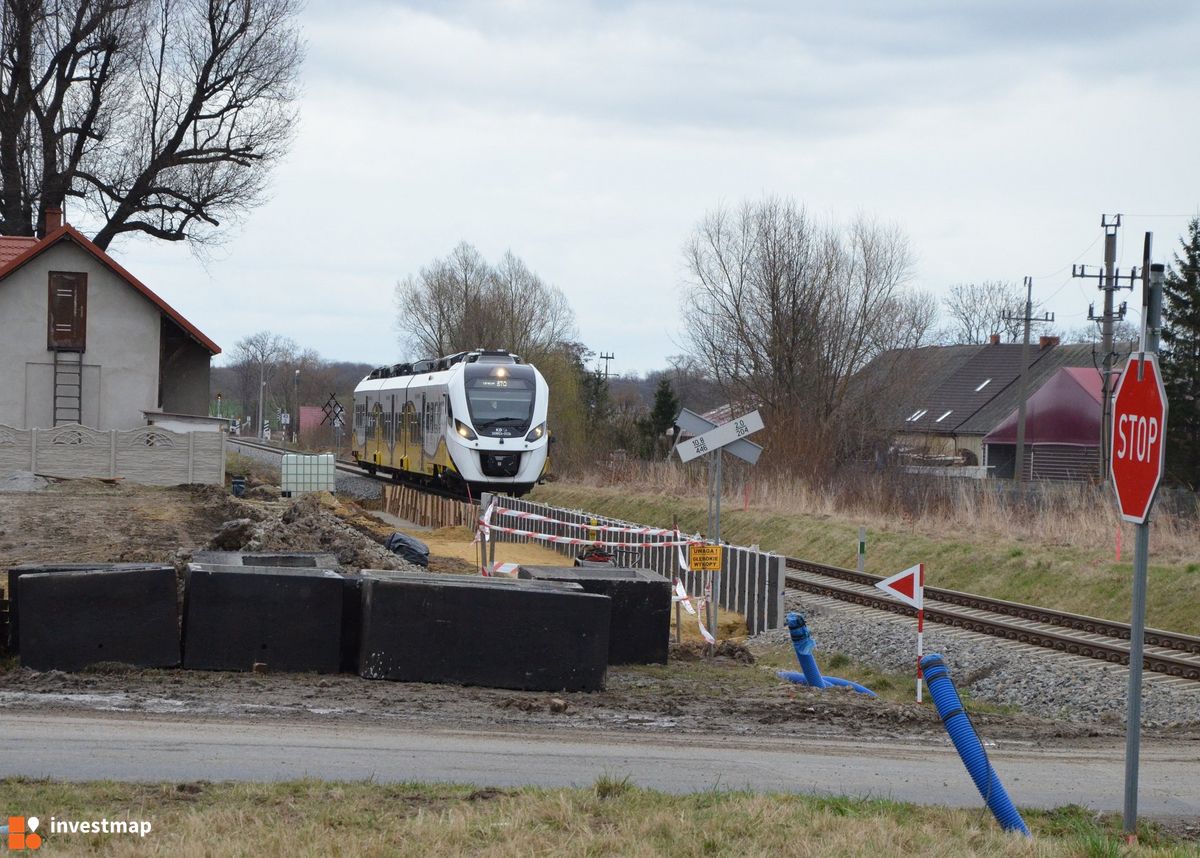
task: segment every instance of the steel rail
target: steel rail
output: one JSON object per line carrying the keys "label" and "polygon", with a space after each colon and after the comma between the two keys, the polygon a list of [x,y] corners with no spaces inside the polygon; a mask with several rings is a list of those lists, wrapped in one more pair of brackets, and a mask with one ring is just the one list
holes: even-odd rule
{"label": "steel rail", "polygon": [[[1071,613],[936,587],[926,587],[924,592],[927,599],[963,607],[1066,628],[1128,641],[1131,634],[1129,625],[1115,621]],[[790,568],[808,571],[828,577],[874,586],[883,577],[842,568],[789,558],[785,563]],[[1200,655],[1200,637],[1148,628],[1145,635],[1145,644]]]}
{"label": "steel rail", "polygon": [[[1116,640],[1089,640],[1071,632],[1095,633],[1077,629],[1049,629],[1018,625],[1004,621],[1003,617],[983,617],[966,614],[933,605],[927,599],[924,610],[926,619],[933,622],[1070,654],[1121,664],[1129,664],[1129,645]],[[792,575],[785,575],[786,584],[792,588],[906,616],[915,616],[914,609],[887,596]],[[1143,660],[1145,669],[1171,676],[1200,681],[1200,660],[1179,658],[1165,652],[1146,651]],[[787,566],[814,575],[824,575],[820,565],[789,559]],[[844,576],[827,575],[836,579]],[[926,588],[926,595],[934,588]]]}

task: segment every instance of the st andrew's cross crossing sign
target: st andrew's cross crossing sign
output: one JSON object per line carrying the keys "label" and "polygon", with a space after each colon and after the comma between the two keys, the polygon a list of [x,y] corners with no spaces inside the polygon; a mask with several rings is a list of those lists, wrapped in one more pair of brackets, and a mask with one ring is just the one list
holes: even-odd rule
{"label": "st andrew's cross crossing sign", "polygon": [[683,463],[693,459],[736,442],[753,433],[761,430],[764,426],[760,413],[756,410],[741,417],[711,429],[695,437],[679,443],[675,446]]}
{"label": "st andrew's cross crossing sign", "polygon": [[1157,489],[1162,477],[1165,463],[1165,429],[1167,414],[1167,400],[1156,356],[1153,352],[1140,355],[1132,355],[1119,379],[1114,396],[1110,457],[1111,475],[1123,520],[1141,524],[1146,522]]}

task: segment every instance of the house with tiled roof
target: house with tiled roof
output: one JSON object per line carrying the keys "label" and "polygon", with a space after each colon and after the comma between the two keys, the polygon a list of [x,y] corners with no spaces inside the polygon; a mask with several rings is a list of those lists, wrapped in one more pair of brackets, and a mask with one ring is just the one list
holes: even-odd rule
{"label": "house with tiled roof", "polygon": [[[1015,444],[1004,448],[1004,436],[997,436],[990,452],[1004,461],[990,462],[984,439],[1002,424],[1008,424],[1019,405],[1022,345],[1001,342],[995,336],[990,343],[977,345],[934,346],[885,353],[864,373],[868,378],[885,379],[891,387],[890,414],[884,418],[892,428],[893,450],[909,463],[932,467],[969,468],[972,476],[1012,476]],[[1027,402],[1063,368],[1088,370],[1097,375],[1098,349],[1091,343],[1062,345],[1057,337],[1044,337],[1030,346],[1026,385]],[[1069,419],[1074,424],[1096,425],[1095,449],[1099,448],[1100,401],[1073,396],[1069,407],[1080,413],[1048,412],[1041,428],[1053,436],[1052,423]],[[1077,464],[1071,467],[1072,478],[1083,478],[1086,468]],[[1091,452],[1081,452],[1079,462],[1090,461]],[[1131,345],[1121,347],[1126,353]]]}
{"label": "house with tiled roof", "polygon": [[221,349],[191,322],[75,228],[62,222],[61,212],[49,211],[44,238],[0,236],[0,405],[0,423],[18,429],[46,429],[75,422],[98,430],[125,430],[155,424],[216,429],[218,424],[202,425],[209,408],[210,361]]}

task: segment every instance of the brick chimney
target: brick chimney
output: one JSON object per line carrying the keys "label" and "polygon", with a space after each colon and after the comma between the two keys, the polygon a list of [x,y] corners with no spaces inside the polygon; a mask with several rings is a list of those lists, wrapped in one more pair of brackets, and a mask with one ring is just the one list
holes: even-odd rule
{"label": "brick chimney", "polygon": [[1046,336],[1044,335],[1039,338],[1039,348],[1044,349],[1050,347],[1056,346],[1060,344],[1060,337],[1056,336]]}
{"label": "brick chimney", "polygon": [[989,341],[991,345],[999,345],[1001,341],[1001,337],[999,333],[994,333],[989,336]]}
{"label": "brick chimney", "polygon": [[62,226],[63,222],[63,211],[59,208],[50,208],[45,210],[45,220],[44,235],[48,235]]}

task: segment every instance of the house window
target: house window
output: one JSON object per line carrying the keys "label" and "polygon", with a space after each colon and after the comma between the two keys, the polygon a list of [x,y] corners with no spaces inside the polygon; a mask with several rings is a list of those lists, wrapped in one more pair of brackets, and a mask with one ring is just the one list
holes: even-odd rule
{"label": "house window", "polygon": [[975,388],[975,392],[981,392],[989,383],[993,379],[989,378],[985,380]]}
{"label": "house window", "polygon": [[84,351],[86,344],[87,273],[63,272],[50,272],[48,292],[48,350]]}
{"label": "house window", "polygon": [[912,414],[909,418],[907,418],[906,422],[914,422],[920,419],[927,413],[927,409],[919,409]]}
{"label": "house window", "polygon": [[952,412],[952,410],[946,410],[935,422],[939,423],[946,419]]}

